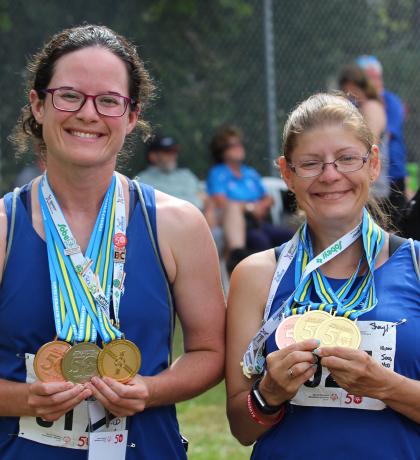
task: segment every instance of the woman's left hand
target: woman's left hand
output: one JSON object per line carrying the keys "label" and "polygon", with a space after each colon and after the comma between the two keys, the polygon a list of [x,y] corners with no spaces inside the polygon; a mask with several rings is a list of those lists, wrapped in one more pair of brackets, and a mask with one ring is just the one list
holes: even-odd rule
{"label": "woman's left hand", "polygon": [[341,347],[322,347],[313,352],[321,358],[321,365],[329,370],[332,376],[339,386],[354,395],[370,397],[383,400],[391,386],[391,378],[395,373],[385,368],[364,351]]}
{"label": "woman's left hand", "polygon": [[142,412],[145,408],[149,399],[150,393],[148,387],[144,378],[137,374],[133,379],[124,384],[108,377],[95,377],[89,382],[84,385],[91,390],[93,395],[105,408],[114,415],[120,417],[127,416],[131,416],[138,412]]}

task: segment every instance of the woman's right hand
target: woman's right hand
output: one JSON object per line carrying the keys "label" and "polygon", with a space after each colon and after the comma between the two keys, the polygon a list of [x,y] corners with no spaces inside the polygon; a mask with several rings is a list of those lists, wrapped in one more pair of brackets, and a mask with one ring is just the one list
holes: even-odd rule
{"label": "woman's right hand", "polygon": [[289,346],[271,353],[266,358],[266,373],[261,381],[259,385],[259,390],[269,405],[279,405],[295,396],[302,384],[313,376],[317,368],[318,358],[311,352],[319,346],[319,341],[315,339],[310,339],[295,343]]}
{"label": "woman's right hand", "polygon": [[58,419],[76,406],[82,401],[92,395],[92,391],[86,388],[81,384],[74,384],[70,382],[51,382],[45,383],[38,380],[28,385],[28,393],[27,404],[36,417],[40,417],[44,420],[49,421],[54,421]]}

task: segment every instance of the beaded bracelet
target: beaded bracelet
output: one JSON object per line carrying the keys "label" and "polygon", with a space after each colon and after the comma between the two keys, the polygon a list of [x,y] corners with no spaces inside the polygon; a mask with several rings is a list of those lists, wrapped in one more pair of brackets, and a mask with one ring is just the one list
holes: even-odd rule
{"label": "beaded bracelet", "polygon": [[252,400],[251,394],[249,392],[247,399],[247,403],[249,412],[253,420],[259,424],[265,426],[273,426],[282,420],[285,414],[285,405],[282,405],[277,416],[273,419],[267,420],[265,420],[259,417],[259,416]]}

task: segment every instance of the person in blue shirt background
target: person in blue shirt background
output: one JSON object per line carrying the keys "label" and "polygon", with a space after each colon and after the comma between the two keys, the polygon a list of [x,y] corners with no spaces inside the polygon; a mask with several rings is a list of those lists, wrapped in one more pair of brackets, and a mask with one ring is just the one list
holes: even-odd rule
{"label": "person in blue shirt background", "polygon": [[210,148],[213,159],[216,164],[210,169],[207,180],[207,191],[215,210],[215,222],[211,222],[210,226],[219,225],[223,227],[224,237],[227,255],[227,268],[230,272],[238,262],[251,253],[264,250],[288,240],[291,234],[290,230],[270,224],[267,220],[273,201],[265,189],[260,175],[255,169],[244,164],[245,156],[245,151],[242,141],[242,134],[240,130],[233,126],[226,125],[221,127],[216,133],[211,141]]}
{"label": "person in blue shirt background", "polygon": [[381,95],[384,101],[387,119],[387,130],[389,134],[389,173],[391,189],[389,200],[395,209],[391,209],[393,223],[398,227],[399,219],[397,215],[398,210],[404,209],[407,205],[405,195],[405,182],[407,174],[406,165],[407,160],[406,147],[404,142],[403,127],[405,115],[404,105],[398,96],[394,93],[384,88],[382,65],[376,57],[371,55],[364,55],[357,58],[357,63],[366,73]]}

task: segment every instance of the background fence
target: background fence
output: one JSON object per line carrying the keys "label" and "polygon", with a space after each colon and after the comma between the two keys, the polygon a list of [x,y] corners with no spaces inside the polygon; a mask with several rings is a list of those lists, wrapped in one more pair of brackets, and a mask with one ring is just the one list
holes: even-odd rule
{"label": "background fence", "polygon": [[[12,147],[6,140],[24,102],[23,79],[26,58],[40,47],[46,38],[61,28],[85,22],[103,23],[132,39],[136,44],[158,86],[158,97],[145,113],[156,129],[175,136],[183,146],[180,157],[181,163],[190,167],[203,179],[210,164],[208,143],[215,128],[226,121],[238,125],[244,130],[249,163],[265,174],[270,173],[270,155],[268,137],[266,58],[267,30],[264,26],[264,9],[271,3],[273,33],[272,40],[275,73],[272,87],[277,97],[274,115],[276,133],[279,137],[287,114],[296,103],[312,93],[334,87],[339,69],[360,54],[374,54],[383,62],[385,86],[400,95],[407,107],[405,131],[410,161],[418,161],[420,157],[417,141],[420,104],[420,9],[418,0],[270,0],[118,0],[75,0],[67,4],[50,0],[0,0],[0,47],[2,107],[0,113],[1,189],[9,189],[16,173],[24,162],[14,160]],[[143,145],[140,141],[133,148],[134,156],[120,168],[131,177],[144,165]]]}
{"label": "background fence", "polygon": [[[98,0],[74,0],[70,2],[47,0],[0,0],[0,88],[1,92],[0,129],[0,188],[3,193],[12,186],[15,175],[29,159],[15,161],[12,147],[6,139],[16,120],[21,106],[26,102],[23,85],[26,59],[39,48],[48,37],[62,28],[86,22],[105,24],[133,40],[158,86],[158,97],[145,113],[155,128],[175,137],[183,146],[180,156],[181,163],[193,169],[203,179],[211,163],[208,151],[208,143],[216,127],[227,122],[240,126],[244,131],[249,163],[265,175],[271,171],[268,118],[270,107],[273,124],[271,134],[279,138],[288,112],[300,101],[312,93],[334,87],[341,66],[352,61],[360,54],[375,54],[383,64],[386,87],[400,95],[408,108],[405,130],[409,159],[416,162],[420,159],[417,137],[420,121],[420,6],[418,0]],[[224,388],[220,385],[198,398],[178,405],[182,430],[190,439],[190,458],[198,460],[237,460],[249,457],[250,449],[240,447],[229,432],[225,415]],[[132,158],[120,168],[131,177],[145,165],[143,144],[139,141],[134,145]],[[270,74],[271,80],[267,79],[266,62],[273,63]],[[266,55],[267,44],[273,53]]]}

